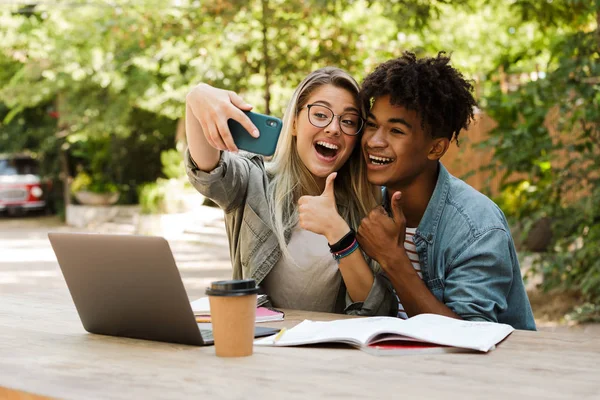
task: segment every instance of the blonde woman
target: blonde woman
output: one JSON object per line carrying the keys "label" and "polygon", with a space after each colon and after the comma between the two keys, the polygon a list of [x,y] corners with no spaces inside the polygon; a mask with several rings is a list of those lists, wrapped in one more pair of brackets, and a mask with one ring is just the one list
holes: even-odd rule
{"label": "blonde woman", "polygon": [[201,84],[191,90],[186,99],[186,130],[188,145],[186,164],[189,179],[198,191],[215,202],[224,210],[235,279],[255,279],[275,307],[368,315],[394,315],[395,297],[387,279],[366,261],[355,239],[355,233],[361,220],[377,203],[373,189],[367,180],[364,162],[360,152],[360,133],[364,123],[364,114],[358,99],[359,87],[353,78],[341,69],[329,67],[317,70],[307,76],[296,89],[284,115],[282,132],[272,161],[266,166],[261,155],[239,154],[227,126],[228,118],[237,119],[254,137],[260,133],[243,112],[252,108],[235,93]]}

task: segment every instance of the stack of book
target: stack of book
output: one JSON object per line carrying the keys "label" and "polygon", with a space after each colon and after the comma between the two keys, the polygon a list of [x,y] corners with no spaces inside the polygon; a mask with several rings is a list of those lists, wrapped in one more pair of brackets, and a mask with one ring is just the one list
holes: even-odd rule
{"label": "stack of book", "polygon": [[[259,295],[257,298],[256,321],[257,323],[266,322],[279,321],[284,320],[284,312],[263,306],[267,299],[265,295]],[[208,297],[203,297],[191,302],[192,309],[196,318],[196,321],[202,323],[207,322],[211,322],[210,311],[210,305]]]}

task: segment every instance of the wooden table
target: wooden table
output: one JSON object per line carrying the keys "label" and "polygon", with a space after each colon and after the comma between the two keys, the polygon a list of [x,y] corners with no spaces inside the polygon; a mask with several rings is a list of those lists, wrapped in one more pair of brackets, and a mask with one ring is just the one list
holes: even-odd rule
{"label": "wooden table", "polygon": [[[600,338],[569,332],[557,333],[516,331],[494,351],[488,354],[449,354],[376,357],[350,348],[282,348],[256,347],[253,357],[233,359],[216,358],[213,347],[193,347],[88,334],[82,327],[70,298],[66,294],[0,295],[0,398],[23,399],[39,399],[36,395],[60,398],[100,399],[115,398],[121,399],[175,398],[214,399],[218,398],[291,399],[434,398],[600,398]],[[340,317],[336,315],[289,311],[285,322],[269,324],[273,326],[292,326],[305,318],[326,320]]]}

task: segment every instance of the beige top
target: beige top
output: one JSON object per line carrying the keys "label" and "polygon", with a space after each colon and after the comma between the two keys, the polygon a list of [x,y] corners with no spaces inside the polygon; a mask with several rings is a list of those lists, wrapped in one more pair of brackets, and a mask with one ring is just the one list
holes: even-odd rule
{"label": "beige top", "polygon": [[327,240],[324,236],[296,227],[292,232],[288,247],[291,259],[282,256],[264,280],[262,286],[271,299],[274,307],[300,309],[310,311],[333,312],[335,308],[335,304],[341,281],[341,275],[339,271],[337,262],[333,259],[327,244]]}

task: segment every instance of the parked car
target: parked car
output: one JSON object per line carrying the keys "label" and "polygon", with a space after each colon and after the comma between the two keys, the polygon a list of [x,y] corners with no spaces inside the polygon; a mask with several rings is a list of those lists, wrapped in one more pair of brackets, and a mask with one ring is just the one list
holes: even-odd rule
{"label": "parked car", "polygon": [[29,155],[25,154],[0,154],[0,212],[6,211],[10,214],[14,214],[22,212],[38,210],[45,210],[49,211],[51,207],[49,196],[52,189],[52,182],[41,178],[39,174],[39,165],[36,159]]}

